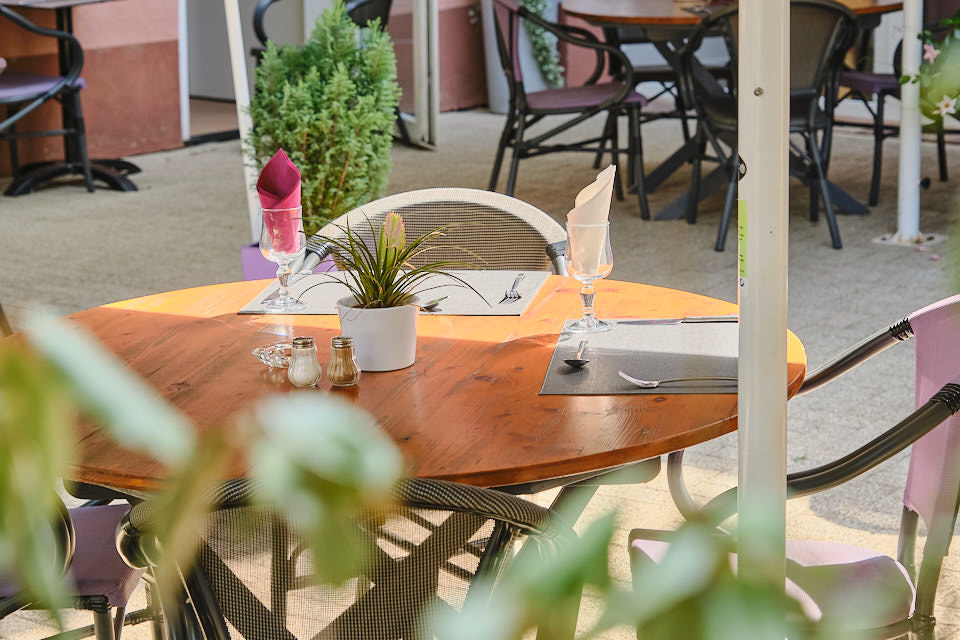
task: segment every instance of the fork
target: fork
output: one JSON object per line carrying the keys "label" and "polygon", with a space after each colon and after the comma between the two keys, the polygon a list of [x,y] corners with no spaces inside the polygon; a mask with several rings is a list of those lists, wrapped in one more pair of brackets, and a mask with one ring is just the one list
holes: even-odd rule
{"label": "fork", "polygon": [[507,304],[515,302],[519,300],[521,296],[517,290],[519,283],[524,279],[525,275],[524,273],[519,273],[516,277],[511,287],[505,291],[504,297],[499,304]]}

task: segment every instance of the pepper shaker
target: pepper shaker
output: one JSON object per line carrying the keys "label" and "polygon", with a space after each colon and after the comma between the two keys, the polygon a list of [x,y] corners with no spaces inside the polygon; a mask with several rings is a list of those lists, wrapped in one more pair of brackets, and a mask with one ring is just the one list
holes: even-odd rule
{"label": "pepper shaker", "polygon": [[322,370],[318,360],[314,338],[307,336],[293,338],[290,361],[287,373],[288,379],[295,387],[314,387],[322,375]]}
{"label": "pepper shaker", "polygon": [[356,385],[359,379],[360,373],[354,350],[354,338],[345,336],[336,336],[331,339],[331,357],[328,369],[328,377],[333,387],[348,387]]}

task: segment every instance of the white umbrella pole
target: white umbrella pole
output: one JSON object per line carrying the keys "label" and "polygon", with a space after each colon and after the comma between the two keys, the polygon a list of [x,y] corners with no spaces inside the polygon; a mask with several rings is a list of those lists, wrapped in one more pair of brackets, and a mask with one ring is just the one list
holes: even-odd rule
{"label": "white umbrella pole", "polygon": [[237,0],[224,0],[226,23],[228,34],[228,43],[233,79],[237,116],[243,159],[243,168],[247,199],[248,214],[252,241],[256,242],[260,236],[259,203],[254,191],[257,175],[255,167],[248,163],[249,149],[247,142],[252,126],[252,120],[249,113],[250,95],[247,76],[242,24]]}
{"label": "white umbrella pole", "polygon": [[739,187],[739,291],[740,313],[739,367],[739,551],[738,570],[743,577],[762,577],[785,583],[785,515],[787,347],[786,334],[787,295],[788,215],[789,8],[788,0],[741,0],[739,4],[739,150],[748,170]]}
{"label": "white umbrella pole", "polygon": [[[919,228],[919,196],[921,173],[921,130],[919,104],[919,84],[909,83],[901,86],[901,111],[897,230],[891,241],[900,244],[912,244],[922,242],[924,238]],[[919,70],[921,45],[917,37],[922,25],[922,2],[918,0],[905,0],[903,4],[904,23],[902,57],[902,73],[914,77]]]}

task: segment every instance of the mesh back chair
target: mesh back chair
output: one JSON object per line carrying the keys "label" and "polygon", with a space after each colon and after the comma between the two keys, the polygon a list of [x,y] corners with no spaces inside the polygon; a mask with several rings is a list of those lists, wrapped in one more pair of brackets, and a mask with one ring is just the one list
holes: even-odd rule
{"label": "mesh back chair", "polygon": [[[263,507],[248,507],[252,491],[249,482],[237,481],[224,486],[215,511],[203,522],[199,557],[184,586],[198,614],[204,639],[230,638],[263,639],[327,637],[370,640],[419,637],[424,624],[446,609],[459,610],[466,598],[487,597],[475,576],[498,577],[518,544],[525,541],[524,552],[547,551],[564,536],[573,536],[572,530],[558,526],[550,511],[509,494],[442,481],[416,479],[401,481],[394,490],[398,507],[383,519],[358,516],[357,525],[371,538],[370,557],[357,576],[338,586],[318,584],[312,578],[312,558],[299,539]],[[150,541],[140,537],[150,526],[150,503],[134,507],[119,539],[123,554],[137,565],[146,562],[141,552]]]}
{"label": "mesh back chair", "polygon": [[[649,210],[645,193],[640,132],[640,113],[647,99],[634,90],[635,83],[632,69],[626,56],[616,47],[600,43],[594,35],[583,29],[548,22],[510,0],[493,0],[498,52],[509,90],[509,106],[503,131],[500,138],[488,188],[492,191],[496,189],[506,149],[512,148],[512,157],[504,193],[510,195],[514,193],[520,159],[563,151],[577,151],[603,154],[609,140],[612,163],[619,164],[618,127],[618,116],[625,112],[628,117],[628,154],[632,171],[630,177],[637,189],[641,212],[644,218],[649,218]],[[593,73],[583,85],[527,91],[519,51],[519,33],[526,26],[542,29],[570,47],[584,49],[595,54],[596,64]],[[554,138],[598,114],[607,114],[606,122],[600,136],[571,142],[558,142]],[[616,61],[619,78],[609,82],[599,82],[608,58]],[[564,116],[562,121],[553,120],[549,129],[535,133],[527,130],[549,116]],[[617,197],[622,200],[622,185],[617,179]]]}
{"label": "mesh back chair", "polygon": [[[836,486],[866,472],[912,445],[905,487],[897,560],[867,550],[831,542],[788,541],[788,575],[805,593],[808,611],[845,615],[857,613],[842,608],[850,602],[837,595],[854,590],[865,579],[882,586],[892,604],[884,619],[876,620],[874,637],[897,637],[911,631],[921,638],[933,638],[934,605],[943,557],[947,555],[956,524],[960,479],[960,380],[960,295],[939,301],[882,330],[827,363],[810,375],[800,392],[815,390],[884,349],[916,336],[915,412],[870,442],[838,460],[807,471],[792,473],[787,478],[788,497],[804,496]],[[700,510],[686,491],[680,475],[681,453],[671,454],[668,471],[671,492],[680,510],[689,517]],[[648,532],[636,531],[632,548],[638,562],[658,554],[661,543],[650,542]],[[720,518],[735,510],[735,488],[713,499],[704,509],[717,509]],[[918,524],[922,519],[927,535],[918,564],[916,555]],[[825,575],[822,565],[831,565],[829,582],[816,577]]]}
{"label": "mesh back chair", "polygon": [[331,250],[318,237],[337,237],[342,235],[341,227],[348,225],[371,243],[370,224],[377,228],[387,214],[395,211],[403,216],[407,237],[417,237],[441,226],[455,224],[445,234],[442,244],[420,259],[428,262],[448,260],[474,263],[479,269],[505,269],[538,270],[565,273],[562,261],[566,236],[564,228],[550,216],[532,205],[512,197],[487,191],[462,188],[431,188],[392,195],[356,208],[325,226],[307,243],[307,252],[322,260]]}
{"label": "mesh back chair", "polygon": [[[0,74],[0,103],[4,108],[4,116],[0,123],[0,138],[8,142],[11,165],[14,181],[6,191],[6,195],[20,195],[28,192],[39,183],[62,174],[83,174],[87,191],[94,191],[93,175],[87,151],[84,123],[79,92],[86,85],[80,75],[83,64],[83,51],[75,37],[68,33],[35,25],[7,7],[0,6],[0,16],[20,29],[30,33],[57,40],[58,46],[68,51],[71,65],[64,75],[54,76],[8,70]],[[63,136],[68,158],[76,158],[76,162],[48,164],[49,170],[43,172],[41,165],[20,166],[18,147],[19,138]],[[39,131],[18,131],[16,125],[26,116],[51,100],[60,102],[64,115],[65,128]]]}
{"label": "mesh back chair", "polygon": [[[834,249],[842,246],[826,178],[830,151],[832,112],[824,110],[819,103],[821,95],[835,91],[841,56],[851,45],[856,32],[855,14],[848,8],[831,0],[793,0],[791,4],[790,109],[789,132],[803,138],[803,147],[791,142],[791,172],[810,187],[810,220],[818,219],[819,198],[823,198],[824,210]],[[739,168],[736,146],[737,118],[736,86],[737,78],[738,8],[733,7],[706,17],[693,32],[681,54],[684,88],[697,113],[699,153],[694,154],[692,188],[688,203],[687,218],[690,223],[696,222],[701,176],[701,166],[708,143],[729,175],[728,190],[715,247],[717,251],[723,251],[736,193]],[[725,87],[697,61],[697,52],[706,35],[722,35],[730,54],[732,79]],[[831,94],[826,103],[830,108],[835,102]]]}
{"label": "mesh back chair", "polygon": [[[868,44],[866,37],[857,47],[857,68],[845,69],[841,72],[838,82],[845,92],[837,101],[849,98],[856,98],[863,104],[870,116],[874,139],[873,161],[868,203],[872,206],[877,205],[882,171],[882,149],[884,139],[899,134],[899,123],[885,123],[885,105],[887,98],[900,99],[900,56],[902,43],[896,49],[893,62],[894,73],[877,72],[867,68],[865,63],[872,61],[866,50]],[[960,11],[960,0],[925,0],[923,22],[937,39],[945,35],[947,28],[939,25],[940,21]],[[936,136],[939,177],[940,181],[948,181],[945,132],[942,119],[935,124],[931,125]],[[838,120],[834,124],[852,126],[863,126],[859,122]]]}
{"label": "mesh back chair", "polygon": [[[63,563],[70,585],[66,588],[74,608],[93,611],[94,623],[92,627],[70,633],[72,638],[93,635],[99,640],[119,640],[125,620],[125,607],[144,571],[130,567],[120,558],[115,545],[115,531],[129,509],[129,505],[119,505],[85,506],[67,511],[64,507],[54,526],[57,548],[51,552],[57,563]],[[0,578],[0,617],[4,617],[22,609],[31,608],[31,604],[13,581]],[[126,618],[128,624],[144,621],[151,617],[140,617],[146,610]]]}

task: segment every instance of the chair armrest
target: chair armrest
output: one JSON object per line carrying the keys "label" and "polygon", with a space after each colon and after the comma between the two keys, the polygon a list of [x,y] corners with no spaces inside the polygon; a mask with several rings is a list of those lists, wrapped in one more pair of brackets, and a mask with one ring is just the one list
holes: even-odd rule
{"label": "chair armrest", "polygon": [[[874,439],[843,457],[811,469],[787,474],[787,499],[805,496],[838,486],[872,469],[908,447],[960,410],[960,377],[953,382],[947,384],[927,402],[904,419]],[[682,515],[689,519],[695,514],[706,515],[711,522],[721,523],[735,513],[737,508],[737,488],[733,487],[716,496],[702,506],[698,506],[686,490],[680,475],[681,452],[674,452],[668,460],[668,478],[671,494]]]}
{"label": "chair armrest", "polygon": [[908,319],[904,319],[870,336],[841,353],[819,367],[807,376],[796,395],[802,395],[820,387],[859,365],[871,357],[900,342],[906,341],[914,335]]}
{"label": "chair armrest", "polygon": [[596,52],[597,60],[594,70],[586,84],[595,84],[602,73],[606,59],[605,54],[612,59],[616,57],[618,68],[624,68],[624,76],[621,80],[624,84],[624,89],[617,94],[617,98],[611,104],[623,100],[632,89],[634,85],[632,67],[627,57],[619,48],[600,42],[595,35],[586,30],[573,26],[555,24],[547,21],[523,7],[519,7],[518,14],[534,24],[555,35],[560,40],[581,47],[591,49]]}

